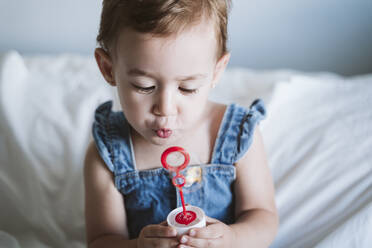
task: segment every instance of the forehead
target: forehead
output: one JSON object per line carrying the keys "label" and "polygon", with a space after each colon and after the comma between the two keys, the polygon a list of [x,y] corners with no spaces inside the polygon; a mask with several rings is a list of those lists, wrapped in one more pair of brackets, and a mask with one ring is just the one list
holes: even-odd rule
{"label": "forehead", "polygon": [[173,34],[166,36],[155,36],[151,34],[137,32],[128,28],[122,30],[117,41],[115,59],[120,66],[131,67],[139,67],[146,70],[170,70],[173,72],[182,72],[182,68],[195,71],[199,70],[207,69],[214,65],[216,61],[217,43],[215,36],[215,30],[212,24],[202,22],[190,28],[185,29],[177,34]]}

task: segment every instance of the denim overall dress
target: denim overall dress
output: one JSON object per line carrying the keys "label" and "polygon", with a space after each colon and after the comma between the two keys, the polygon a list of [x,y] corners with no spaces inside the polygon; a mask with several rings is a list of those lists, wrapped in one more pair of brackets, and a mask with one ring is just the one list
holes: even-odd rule
{"label": "denim overall dress", "polygon": [[[150,224],[157,224],[165,220],[171,210],[182,205],[178,190],[172,183],[172,174],[163,168],[159,168],[140,171],[136,169],[133,148],[130,133],[130,127],[122,111],[112,111],[112,101],[101,104],[96,110],[93,126],[93,135],[99,154],[114,176],[115,185],[124,197],[128,228],[130,239],[137,238],[142,228]],[[252,142],[255,127],[265,116],[266,111],[262,100],[258,99],[253,102],[249,109],[233,104],[227,106],[219,130],[213,151],[210,164],[189,165],[182,173],[186,178],[186,183],[183,189],[185,203],[203,208],[206,215],[217,219],[227,224],[235,222],[234,211],[234,195],[233,186],[236,176],[235,163],[245,154]],[[160,157],[155,159],[160,161]]]}

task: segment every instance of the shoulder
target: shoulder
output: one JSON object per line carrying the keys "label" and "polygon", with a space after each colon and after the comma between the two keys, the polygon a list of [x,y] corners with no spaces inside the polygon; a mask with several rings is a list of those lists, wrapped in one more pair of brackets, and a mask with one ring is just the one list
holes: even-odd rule
{"label": "shoulder", "polygon": [[235,185],[236,199],[236,210],[237,216],[244,211],[251,209],[264,209],[274,213],[276,212],[276,208],[274,198],[275,195],[273,179],[271,173],[268,163],[264,147],[263,139],[260,130],[257,128],[254,132],[252,145],[248,151],[235,163],[236,171],[236,181]]}
{"label": "shoulder", "polygon": [[106,178],[107,179],[112,179],[113,177],[112,173],[107,167],[105,163],[101,157],[94,141],[90,142],[87,148],[84,161],[84,173],[85,181],[90,180],[88,181],[95,180],[101,181],[100,179]]}
{"label": "shoulder", "polygon": [[112,174],[104,163],[99,154],[94,142],[91,142],[88,146],[85,157],[84,166],[85,205],[86,238],[88,243],[103,235],[112,234],[118,234],[128,238],[128,233],[126,225],[126,216],[125,214],[123,197],[117,189],[116,189]]}
{"label": "shoulder", "polygon": [[267,165],[266,156],[264,145],[262,134],[259,128],[255,128],[251,136],[251,143],[249,149],[247,149],[245,153],[241,155],[241,157],[237,160],[235,164],[238,165],[250,163],[248,164],[257,164],[257,160],[258,161],[262,164]]}
{"label": "shoulder", "polygon": [[258,99],[253,102],[249,108],[244,107],[234,103],[227,106],[221,121],[219,134],[216,143],[215,149],[218,153],[213,160],[214,163],[234,164],[242,158],[248,151],[253,141],[253,137],[257,126],[261,120],[265,118],[266,111],[262,100]]}
{"label": "shoulder", "polygon": [[[92,134],[96,146],[90,147],[87,152],[92,153],[89,155],[98,155],[93,152],[98,153],[111,172],[116,172],[118,162],[120,158],[126,158],[125,162],[131,160],[130,145],[130,127],[122,111],[112,111],[112,102],[108,101],[98,106],[96,110],[92,127]],[[91,157],[96,159],[97,162],[99,158]]]}

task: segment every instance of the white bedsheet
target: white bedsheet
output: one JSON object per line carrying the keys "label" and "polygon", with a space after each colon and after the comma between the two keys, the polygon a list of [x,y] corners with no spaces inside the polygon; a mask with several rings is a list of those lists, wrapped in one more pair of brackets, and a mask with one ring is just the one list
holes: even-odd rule
{"label": "white bedsheet", "polygon": [[275,180],[276,188],[276,197],[281,219],[279,233],[273,247],[372,247],[372,109],[372,75],[347,80],[339,79],[303,77],[294,77],[288,82],[278,84],[269,107],[269,117],[262,125],[264,137],[268,148],[269,160]]}
{"label": "white bedsheet", "polygon": [[[255,71],[243,69],[230,69],[225,74],[213,93],[212,99],[223,102],[235,101],[247,107],[255,97],[262,97],[267,104],[269,116],[261,126],[276,187],[276,201],[279,209],[281,224],[273,247],[372,247],[371,233],[372,227],[372,110],[372,75],[347,79],[328,73],[309,75],[292,71]],[[104,100],[115,99],[112,89],[104,83],[92,57],[82,57],[74,55],[23,57],[14,51],[0,55],[0,247],[84,247],[84,223],[82,165],[85,148],[91,137],[91,124],[95,107]]]}

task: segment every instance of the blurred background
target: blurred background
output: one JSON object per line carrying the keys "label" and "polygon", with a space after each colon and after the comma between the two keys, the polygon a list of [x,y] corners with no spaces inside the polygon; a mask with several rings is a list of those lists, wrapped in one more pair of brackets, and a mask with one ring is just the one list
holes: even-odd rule
{"label": "blurred background", "polygon": [[[311,72],[316,71],[327,71],[349,76],[368,73],[372,73],[372,0],[281,0],[277,1],[267,0],[233,0],[233,9],[230,17],[229,32],[229,48],[232,54],[230,67],[242,67],[267,70],[276,69],[291,69]],[[101,1],[83,0],[66,0],[62,1],[52,0],[0,0],[0,53],[13,49],[24,55],[37,54],[48,54],[75,53],[85,55],[92,55],[96,44],[95,40],[98,28],[101,6]]]}

